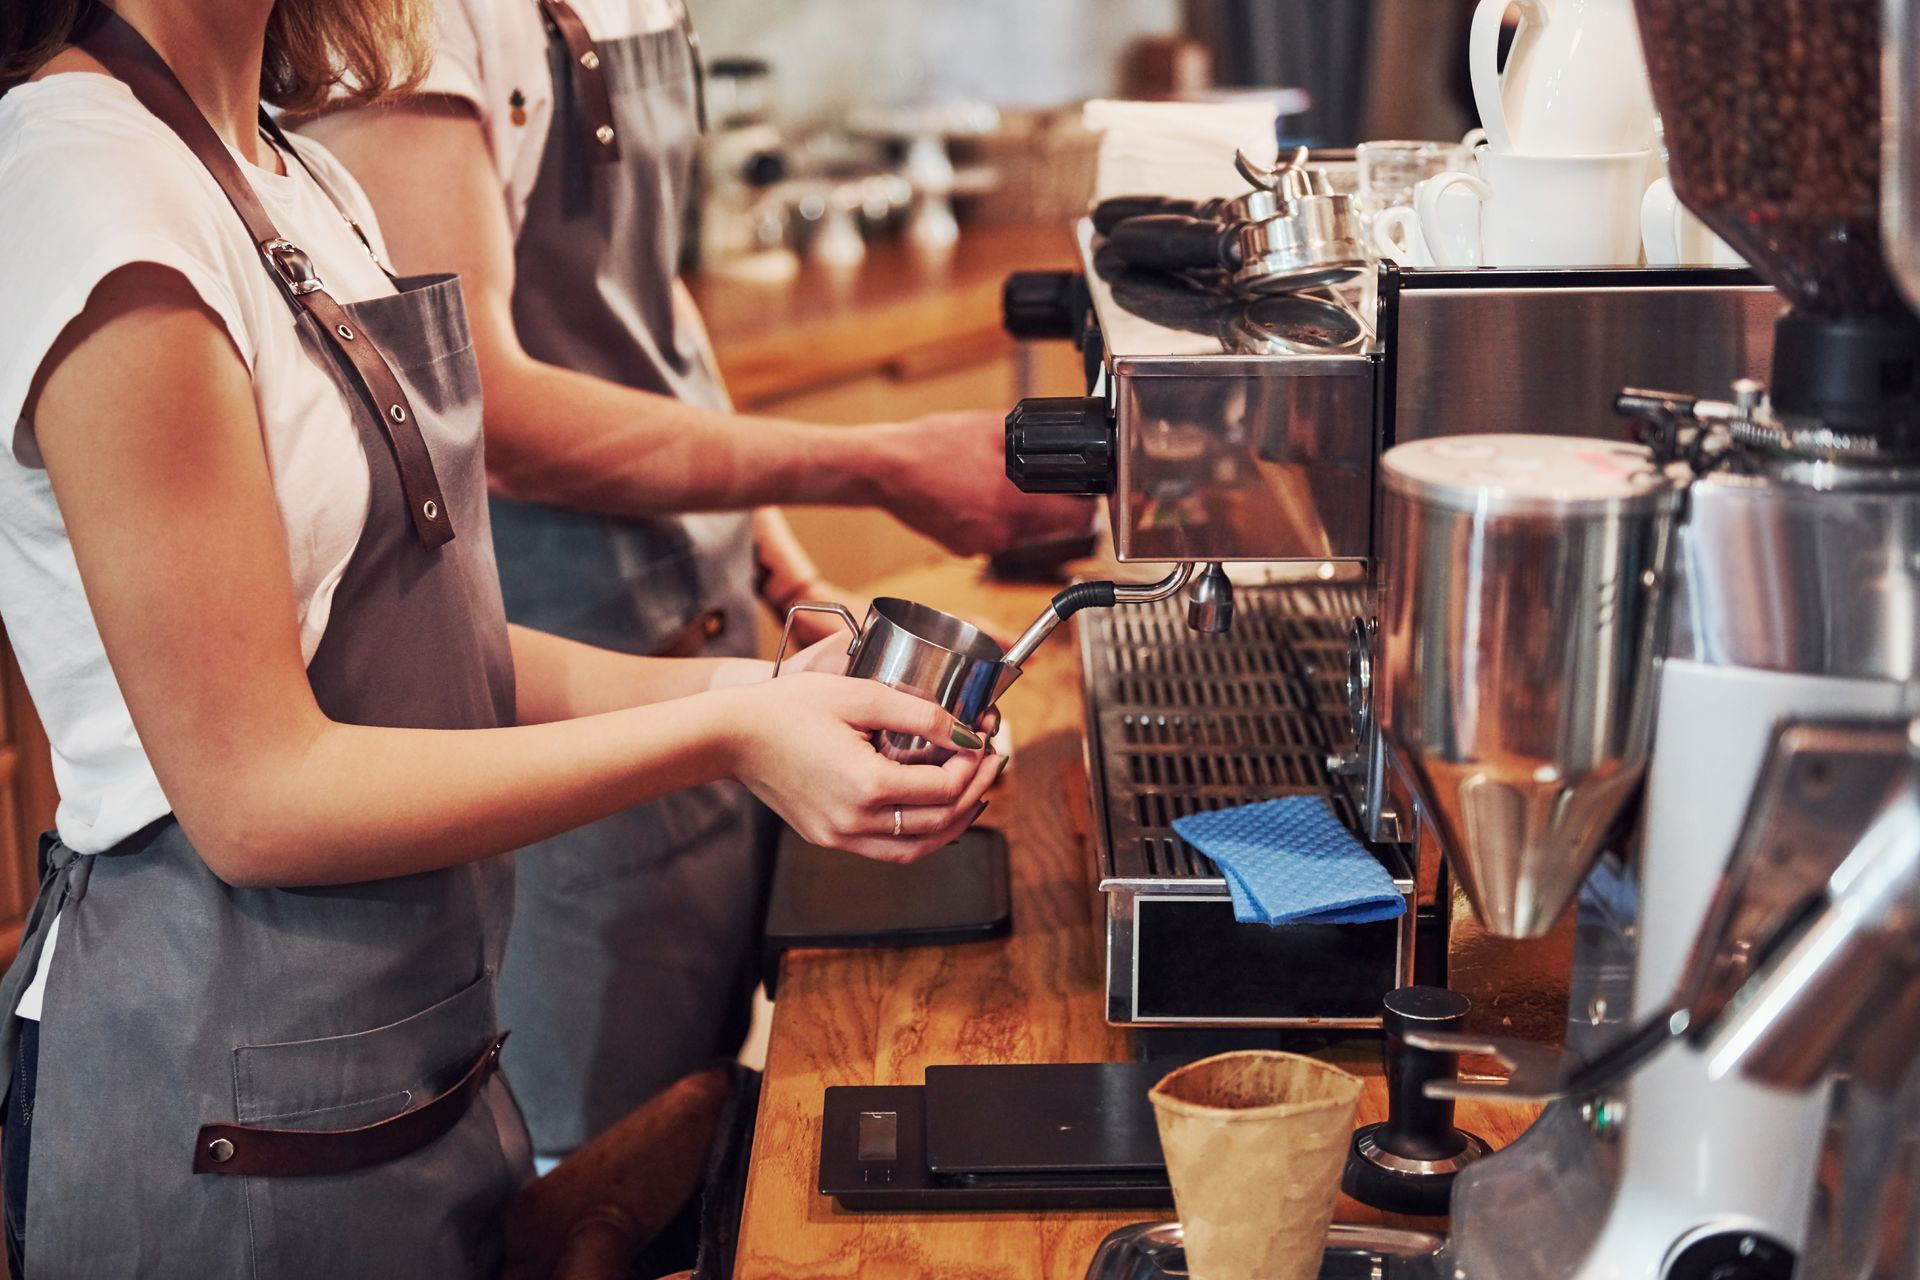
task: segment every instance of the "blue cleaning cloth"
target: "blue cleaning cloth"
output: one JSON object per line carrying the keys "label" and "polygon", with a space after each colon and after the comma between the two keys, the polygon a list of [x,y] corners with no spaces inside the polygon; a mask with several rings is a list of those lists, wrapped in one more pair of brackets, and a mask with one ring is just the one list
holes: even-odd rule
{"label": "blue cleaning cloth", "polygon": [[1180,817],[1172,824],[1177,833],[1220,867],[1231,893],[1237,921],[1267,924],[1356,924],[1393,919],[1405,913],[1405,901],[1387,870],[1332,812],[1323,797],[1302,795]]}

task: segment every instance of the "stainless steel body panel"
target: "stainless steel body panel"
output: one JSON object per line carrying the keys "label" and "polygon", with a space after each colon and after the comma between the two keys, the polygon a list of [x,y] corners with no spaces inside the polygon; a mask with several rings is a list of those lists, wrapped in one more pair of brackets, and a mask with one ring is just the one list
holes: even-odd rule
{"label": "stainless steel body panel", "polygon": [[1681,530],[1671,655],[1714,666],[1907,682],[1920,681],[1920,491],[1913,479],[1875,468],[1856,481],[1835,464],[1801,464],[1776,478],[1715,473],[1692,486],[1687,524]]}
{"label": "stainless steel body panel", "polygon": [[1381,269],[1376,277],[1307,294],[1248,300],[1183,279],[1130,269],[1107,251],[1085,221],[1076,233],[1098,332],[1102,390],[1114,412],[1118,463],[1110,510],[1116,547],[1122,561],[1298,561],[1357,573],[1373,552],[1375,466],[1380,451],[1396,442],[1433,436],[1503,431],[1624,438],[1626,424],[1611,411],[1614,394],[1625,385],[1721,386],[1736,378],[1767,376],[1778,297],[1743,270],[1710,268],[1552,271]]}
{"label": "stainless steel body panel", "polygon": [[1377,351],[1358,285],[1309,294],[1246,299],[1210,291],[1187,281],[1129,268],[1097,247],[1090,222],[1080,224],[1079,244],[1103,348],[1106,388],[1118,430],[1118,471],[1112,503],[1116,548],[1121,560],[1191,560],[1358,559],[1366,554]]}
{"label": "stainless steel body panel", "polygon": [[[1722,387],[1743,376],[1764,380],[1770,368],[1773,325],[1782,305],[1772,289],[1764,286],[1718,284],[1637,286],[1629,282],[1644,270],[1581,273],[1621,282],[1569,287],[1423,287],[1418,280],[1485,273],[1404,273],[1407,287],[1386,291],[1390,302],[1379,329],[1391,355],[1392,413],[1385,445],[1434,436],[1497,432],[1624,438],[1627,424],[1611,408],[1623,386]],[[1692,276],[1747,278],[1743,271],[1700,268]]]}

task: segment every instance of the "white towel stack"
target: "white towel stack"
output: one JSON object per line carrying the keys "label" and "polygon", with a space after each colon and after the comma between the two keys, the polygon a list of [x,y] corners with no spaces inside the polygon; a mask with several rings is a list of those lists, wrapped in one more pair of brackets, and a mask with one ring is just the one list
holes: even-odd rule
{"label": "white towel stack", "polygon": [[1138,102],[1093,99],[1084,105],[1084,123],[1099,135],[1094,201],[1112,196],[1151,194],[1198,200],[1241,193],[1247,186],[1233,168],[1235,150],[1243,150],[1259,164],[1271,164],[1275,151],[1276,104],[1272,100],[1220,102]]}

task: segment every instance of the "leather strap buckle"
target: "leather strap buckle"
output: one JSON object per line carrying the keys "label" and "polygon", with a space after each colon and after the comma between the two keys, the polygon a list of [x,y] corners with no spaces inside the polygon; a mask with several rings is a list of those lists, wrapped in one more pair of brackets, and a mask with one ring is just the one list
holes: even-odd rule
{"label": "leather strap buckle", "polygon": [[264,243],[262,250],[275,270],[294,295],[301,296],[312,293],[322,288],[323,284],[307,253],[282,237]]}
{"label": "leather strap buckle", "polygon": [[283,1177],[350,1173],[409,1155],[449,1132],[467,1112],[498,1068],[500,1052],[507,1033],[495,1035],[456,1083],[425,1103],[384,1120],[349,1129],[292,1130],[228,1123],[210,1123],[199,1127],[192,1165],[195,1174]]}

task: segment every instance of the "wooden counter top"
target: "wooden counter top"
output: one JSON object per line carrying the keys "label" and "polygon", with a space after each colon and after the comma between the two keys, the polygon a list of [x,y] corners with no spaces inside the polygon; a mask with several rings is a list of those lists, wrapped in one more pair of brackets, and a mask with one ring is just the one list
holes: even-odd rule
{"label": "wooden counter top", "polygon": [[1074,261],[1071,237],[1067,228],[968,227],[951,253],[928,256],[897,240],[875,244],[859,267],[838,271],[807,264],[793,281],[766,285],[697,272],[687,279],[711,334],[723,377],[738,406],[745,408],[812,387],[892,367],[944,366],[1012,348],[1000,327],[1000,291],[1006,276],[1015,271],[1067,267]]}
{"label": "wooden counter top", "polygon": [[[1101,901],[1093,883],[1081,738],[1082,710],[1074,643],[1064,628],[1036,658],[1002,703],[1015,742],[1015,765],[993,794],[983,823],[1004,831],[1013,851],[1013,932],[1006,939],[946,948],[794,952],[783,961],[736,1264],[741,1280],[883,1277],[1080,1280],[1097,1244],[1112,1228],[1153,1217],[1152,1211],[1045,1213],[847,1213],[816,1191],[822,1091],[831,1085],[920,1084],[928,1064],[1117,1061],[1129,1058],[1128,1034],[1105,1023]],[[950,561],[873,584],[876,593],[900,595],[1019,628],[1031,620],[1051,593],[1045,588],[1013,588],[983,583],[977,564]],[[1502,1147],[1530,1123],[1533,1109],[1461,1105],[1460,1123]],[[1363,1122],[1386,1115],[1376,1047],[1366,1046],[1325,1054],[1369,1080],[1360,1108]],[[1387,1218],[1343,1197],[1337,1215],[1342,1221],[1420,1221]]]}

